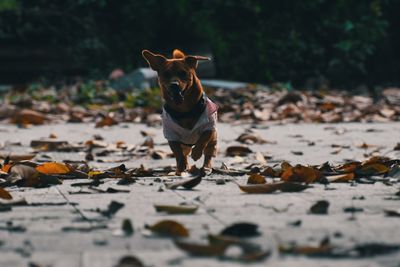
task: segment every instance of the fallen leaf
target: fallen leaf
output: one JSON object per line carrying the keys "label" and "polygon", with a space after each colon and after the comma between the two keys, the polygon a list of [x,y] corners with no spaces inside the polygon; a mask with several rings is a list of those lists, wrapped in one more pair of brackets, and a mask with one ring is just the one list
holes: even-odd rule
{"label": "fallen leaf", "polygon": [[37,155],[32,153],[21,154],[17,154],[13,152],[0,152],[0,158],[2,159],[6,159],[7,157],[10,161],[17,162],[25,160],[30,160],[32,159]]}
{"label": "fallen leaf", "polygon": [[4,188],[0,187],[0,198],[4,199],[9,200],[13,199],[11,194],[6,190]]}
{"label": "fallen leaf", "polygon": [[194,205],[157,205],[155,204],[154,206],[157,212],[165,212],[169,214],[192,214],[196,212],[199,207],[200,206]]}
{"label": "fallen leaf", "polygon": [[229,146],[226,151],[226,155],[231,157],[238,156],[246,156],[251,153],[254,152],[246,146]]}
{"label": "fallen leaf", "polygon": [[62,163],[52,162],[49,162],[45,163],[36,167],[36,170],[41,173],[48,174],[66,174],[70,172],[71,171],[69,167]]}
{"label": "fallen leaf", "polygon": [[17,183],[21,186],[32,187],[34,187],[40,184],[39,174],[41,174],[33,167],[28,165],[22,164],[16,164],[11,167],[9,171],[12,182],[13,183]]}
{"label": "fallen leaf", "polygon": [[95,127],[97,128],[101,128],[101,127],[117,125],[118,123],[118,121],[117,121],[113,118],[109,116],[105,116],[105,117],[101,119],[101,120],[96,123]]}
{"label": "fallen leaf", "polygon": [[265,177],[257,173],[255,173],[250,175],[247,181],[247,184],[265,184],[266,182],[266,181]]}
{"label": "fallen leaf", "polygon": [[39,112],[32,110],[27,109],[23,109],[12,116],[11,121],[11,123],[23,125],[31,124],[35,125],[39,125],[44,124],[44,122],[49,119],[43,114]]}
{"label": "fallen leaf", "polygon": [[199,184],[202,180],[202,176],[200,175],[190,179],[183,179],[180,181],[179,181],[168,183],[165,184],[168,189],[174,190],[181,186],[185,188],[186,189],[192,189]]}
{"label": "fallen leaf", "polygon": [[314,182],[322,176],[319,172],[319,171],[311,167],[307,167],[300,165],[296,165],[295,167],[289,168],[288,168],[282,173],[281,178],[284,181],[297,182],[301,182],[310,183]]}
{"label": "fallen leaf", "polygon": [[289,247],[279,246],[279,251],[282,253],[311,256],[318,256],[331,255],[333,248],[332,246],[328,244],[329,245],[311,246],[293,246]]}
{"label": "fallen leaf", "polygon": [[345,164],[337,166],[335,169],[336,170],[339,172],[344,173],[351,173],[353,172],[361,166],[361,163],[359,162],[350,162]]}
{"label": "fallen leaf", "polygon": [[303,152],[301,151],[291,151],[292,154],[300,156],[301,155],[303,155]]}
{"label": "fallen leaf", "polygon": [[115,201],[111,201],[111,203],[109,204],[107,209],[105,210],[100,211],[100,213],[104,216],[109,217],[109,218],[115,215],[119,210],[125,206],[125,204]]}
{"label": "fallen leaf", "polygon": [[243,222],[245,223],[236,223],[229,226],[224,229],[220,232],[220,235],[232,237],[239,237],[237,238],[250,237],[259,236],[260,234],[258,231],[258,225],[253,223],[249,223]]}
{"label": "fallen leaf", "polygon": [[380,163],[375,163],[373,164],[365,165],[360,168],[361,169],[356,170],[356,173],[357,175],[366,176],[378,175],[383,174],[389,172],[390,169],[384,165]]}
{"label": "fallen leaf", "polygon": [[163,236],[176,237],[185,237],[189,236],[189,232],[188,229],[181,224],[175,221],[171,220],[162,220],[150,226],[145,224],[145,228],[150,230],[155,233]]}
{"label": "fallen leaf", "polygon": [[125,256],[121,258],[115,267],[143,267],[145,266],[139,259],[134,256]]}
{"label": "fallen leaf", "polygon": [[354,179],[355,176],[354,173],[346,173],[344,174],[328,176],[324,177],[330,182],[335,183],[345,183],[350,181]]}
{"label": "fallen leaf", "polygon": [[175,245],[179,248],[192,255],[197,256],[220,256],[224,254],[226,249],[229,245],[223,244],[200,244],[182,240],[175,240]]}
{"label": "fallen leaf", "polygon": [[252,185],[238,185],[239,187],[243,192],[257,194],[268,193],[272,193],[279,190],[283,192],[299,192],[309,188],[309,186],[298,183],[286,182],[279,182],[275,183],[258,184]]}
{"label": "fallen leaf", "polygon": [[400,217],[400,210],[385,209],[384,211],[386,216],[391,217]]}
{"label": "fallen leaf", "polygon": [[310,213],[315,214],[328,214],[329,202],[325,200],[322,200],[318,201],[310,207]]}
{"label": "fallen leaf", "polygon": [[261,137],[257,135],[248,133],[244,133],[242,134],[235,140],[241,143],[250,144],[256,143],[257,144],[264,144],[268,142]]}

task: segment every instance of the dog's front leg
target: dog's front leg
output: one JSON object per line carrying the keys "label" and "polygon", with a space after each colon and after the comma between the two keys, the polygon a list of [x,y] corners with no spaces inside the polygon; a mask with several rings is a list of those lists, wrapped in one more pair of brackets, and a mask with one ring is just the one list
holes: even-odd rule
{"label": "dog's front leg", "polygon": [[210,141],[215,140],[215,142],[217,138],[216,137],[217,135],[215,130],[209,130],[211,131],[207,131],[203,132],[199,139],[196,143],[192,150],[191,156],[196,162],[201,157],[204,151],[210,142]]}
{"label": "dog's front leg", "polygon": [[172,141],[168,141],[169,145],[176,159],[177,167],[176,174],[179,175],[188,169],[188,165],[187,156],[188,155],[190,151],[190,147],[186,147],[179,142]]}

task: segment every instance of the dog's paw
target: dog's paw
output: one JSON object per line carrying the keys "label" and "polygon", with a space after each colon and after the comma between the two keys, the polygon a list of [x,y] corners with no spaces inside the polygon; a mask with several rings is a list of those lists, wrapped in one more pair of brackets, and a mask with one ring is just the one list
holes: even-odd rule
{"label": "dog's paw", "polygon": [[194,161],[196,161],[200,159],[203,153],[203,148],[198,146],[194,146],[191,153],[191,156]]}

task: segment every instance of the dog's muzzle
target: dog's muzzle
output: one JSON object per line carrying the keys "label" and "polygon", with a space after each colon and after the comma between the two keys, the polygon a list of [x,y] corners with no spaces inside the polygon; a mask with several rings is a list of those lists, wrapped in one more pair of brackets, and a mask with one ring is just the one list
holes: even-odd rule
{"label": "dog's muzzle", "polygon": [[171,82],[170,87],[169,85],[169,90],[172,95],[172,97],[175,103],[176,104],[178,105],[182,103],[184,99],[183,91],[180,89],[179,84],[178,82]]}

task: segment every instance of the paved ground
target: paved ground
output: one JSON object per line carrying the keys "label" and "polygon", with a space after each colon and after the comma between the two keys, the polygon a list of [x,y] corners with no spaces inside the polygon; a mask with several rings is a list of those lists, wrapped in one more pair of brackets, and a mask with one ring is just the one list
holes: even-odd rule
{"label": "paved ground", "polygon": [[[343,247],[372,242],[390,244],[400,244],[400,218],[384,216],[383,209],[399,209],[399,201],[394,200],[399,185],[389,186],[379,182],[372,185],[331,184],[328,191],[322,184],[300,193],[279,193],[267,195],[251,195],[242,193],[234,182],[230,181],[223,185],[216,185],[215,180],[219,178],[234,179],[211,174],[194,190],[167,190],[159,179],[144,178],[129,186],[117,186],[115,180],[108,180],[101,186],[127,189],[130,193],[102,194],[76,194],[79,189],[70,185],[81,180],[66,181],[61,185],[42,189],[20,188],[9,188],[14,198],[26,198],[28,202],[57,203],[61,205],[14,207],[11,212],[0,212],[0,267],[27,266],[30,261],[45,266],[115,266],[122,255],[135,255],[148,266],[242,266],[243,263],[207,258],[193,258],[176,248],[171,239],[148,237],[143,226],[167,218],[179,221],[189,228],[192,240],[200,240],[209,233],[217,233],[231,223],[247,221],[258,224],[262,235],[253,241],[272,251],[272,256],[262,262],[248,264],[252,266],[400,266],[400,252],[377,257],[358,259],[327,259],[280,255],[277,251],[278,244],[293,242],[300,244],[316,244],[328,235],[333,244]],[[251,150],[272,157],[267,162],[272,165],[286,159],[292,163],[320,164],[326,161],[338,163],[345,159],[364,160],[364,154],[379,149],[378,154],[400,159],[400,152],[392,150],[399,141],[400,123],[374,124],[353,124],[314,125],[310,124],[257,126],[256,132],[274,144],[250,145]],[[104,129],[95,129],[93,125],[67,124],[41,126],[28,129],[22,129],[6,125],[0,126],[0,138],[4,146],[3,150],[28,151],[30,141],[54,133],[61,139],[72,142],[85,141],[92,138],[93,134],[101,134],[107,142],[123,141],[135,144],[142,142],[139,130],[147,130],[156,133],[155,142],[157,148],[168,150],[160,130],[142,125],[127,124]],[[223,162],[232,167],[240,167],[256,162],[255,153],[243,158],[228,158],[223,153],[228,145],[235,144],[234,140],[251,125],[233,125],[219,124],[219,144],[221,152],[214,165],[219,166]],[[155,212],[153,204],[176,204],[193,201],[201,206],[195,215],[166,215]],[[174,165],[174,159],[156,160],[142,158],[125,162],[127,167],[137,167],[141,164],[151,167]],[[112,219],[97,221],[102,217],[94,209],[105,209],[112,200],[124,203],[124,207]],[[324,198],[330,202],[329,215],[312,215],[307,212],[312,204]],[[115,235],[126,217],[133,222],[135,233],[130,238]],[[73,159],[78,160],[84,159],[85,153],[50,153],[46,155],[55,160]],[[363,207],[363,212],[353,215],[344,212],[343,207]],[[26,228],[25,232],[3,230],[8,223]],[[351,146],[335,154],[331,144]],[[90,166],[104,167],[117,165],[117,163],[94,163]],[[81,231],[65,231],[65,227],[87,227]],[[301,227],[292,227],[290,223],[301,219]],[[367,149],[356,148],[364,142],[372,146]],[[236,177],[236,182],[245,183],[247,177]],[[288,207],[287,211],[275,212],[271,207],[282,209]],[[291,151],[302,151],[304,155],[295,155]],[[89,223],[81,218],[86,217],[93,220]],[[91,231],[87,230],[98,226],[105,226]],[[22,146],[12,146],[16,142],[21,142]],[[315,142],[315,146],[309,146],[309,142]],[[233,249],[227,253],[236,254]]]}

